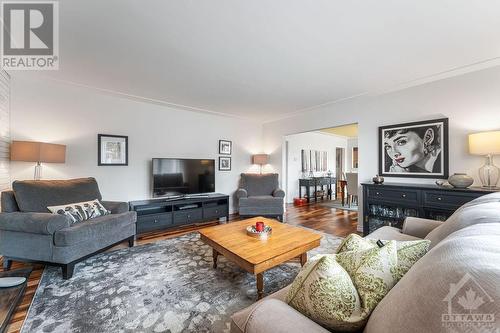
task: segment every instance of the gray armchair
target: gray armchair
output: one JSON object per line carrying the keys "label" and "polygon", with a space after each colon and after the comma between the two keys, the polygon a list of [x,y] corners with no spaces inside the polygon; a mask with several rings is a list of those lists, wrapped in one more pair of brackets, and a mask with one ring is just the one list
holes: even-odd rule
{"label": "gray armchair", "polygon": [[[39,262],[50,265],[61,266],[63,271],[63,278],[68,279],[72,277],[75,264],[95,254],[126,240],[133,247],[136,230],[136,212],[129,212],[129,203],[121,202],[103,201],[95,178],[83,178],[81,179],[46,181],[14,181],[13,190],[1,192],[0,234],[0,253],[4,258],[4,269],[10,269],[12,260],[31,262]],[[72,225],[68,216],[51,214],[46,207],[93,200],[99,200],[112,214],[99,217]]]}
{"label": "gray armchair", "polygon": [[235,194],[239,201],[239,212],[240,216],[272,216],[283,222],[284,204],[284,200],[285,192],[279,188],[278,174],[250,174],[242,173],[241,178],[240,187]]}

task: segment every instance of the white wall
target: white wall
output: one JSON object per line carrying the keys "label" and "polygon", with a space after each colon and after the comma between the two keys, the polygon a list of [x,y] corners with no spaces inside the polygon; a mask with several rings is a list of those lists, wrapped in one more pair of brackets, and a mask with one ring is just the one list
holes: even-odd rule
{"label": "white wall", "polygon": [[[358,141],[360,153],[358,174],[360,182],[369,181],[378,171],[378,126],[443,117],[448,117],[450,128],[449,137],[450,173],[465,172],[474,177],[478,186],[477,170],[483,162],[483,158],[469,155],[467,149],[467,134],[477,131],[500,129],[500,67],[492,68],[418,86],[395,92],[377,96],[368,96],[323,106],[314,111],[264,125],[264,142],[267,150],[271,155],[271,162],[277,170],[282,164],[281,144],[284,135],[353,123],[358,123],[359,129]],[[419,183],[424,182],[431,182],[435,180],[389,178],[385,181],[398,181]],[[500,164],[498,156],[496,163]]]}
{"label": "white wall", "polygon": [[286,136],[285,140],[288,141],[288,176],[286,201],[290,203],[293,202],[293,198],[299,196],[299,189],[298,187],[299,179],[302,175],[301,154],[301,149],[308,149],[328,152],[328,167],[335,175],[335,151],[337,147],[347,149],[347,138],[333,135],[314,132],[308,132]]}
{"label": "white wall", "polygon": [[[216,191],[231,195],[237,188],[240,173],[255,170],[251,165],[251,155],[261,151],[262,126],[257,123],[239,119],[178,110],[154,104],[141,102],[81,87],[46,80],[42,81],[13,77],[12,82],[11,120],[13,140],[33,140],[63,144],[67,145],[67,159],[65,164],[43,164],[43,179],[58,179],[93,176],[97,179],[104,198],[108,200],[132,200],[149,198],[151,194],[150,178],[151,170],[150,160],[154,157],[204,158],[216,159],[217,164],[219,139],[228,139],[233,141],[232,171],[228,172],[216,171]],[[129,166],[97,166],[97,133],[129,136]],[[33,179],[34,164],[22,162],[11,162],[11,179]]]}
{"label": "white wall", "polygon": [[[358,147],[358,139],[356,138],[348,138],[347,141],[346,161],[346,166],[347,164],[346,171],[349,172],[358,172],[357,168],[352,168],[353,151],[352,151],[354,147]],[[358,159],[359,157],[359,147],[358,149]]]}

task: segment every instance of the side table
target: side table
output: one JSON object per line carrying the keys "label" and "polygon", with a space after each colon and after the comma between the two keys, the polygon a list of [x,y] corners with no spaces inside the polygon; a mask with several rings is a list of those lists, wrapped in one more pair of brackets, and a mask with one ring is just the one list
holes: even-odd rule
{"label": "side table", "polygon": [[22,284],[13,287],[7,288],[0,288],[0,333],[4,333],[8,325],[11,317],[16,307],[21,300],[27,287],[28,279],[32,271],[31,267],[20,269],[0,272],[0,277],[16,277],[21,276],[26,277],[26,281]]}

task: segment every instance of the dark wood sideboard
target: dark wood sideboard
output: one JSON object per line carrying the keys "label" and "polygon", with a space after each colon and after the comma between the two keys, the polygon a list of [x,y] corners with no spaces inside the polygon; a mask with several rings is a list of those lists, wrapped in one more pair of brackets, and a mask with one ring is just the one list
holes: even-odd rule
{"label": "dark wood sideboard", "polygon": [[137,212],[137,234],[152,231],[167,229],[192,224],[216,220],[220,218],[226,218],[227,222],[229,218],[229,195],[214,193],[204,196],[196,196],[177,199],[172,199],[162,198],[129,202],[130,210]]}
{"label": "dark wood sideboard", "polygon": [[363,193],[363,228],[364,236],[383,226],[387,225],[401,228],[405,218],[408,216],[419,217],[437,220],[445,220],[452,215],[454,211],[464,204],[476,198],[489,193],[497,192],[498,190],[485,189],[480,187],[473,187],[466,189],[459,189],[428,184],[386,183],[379,185],[371,183],[362,183]]}

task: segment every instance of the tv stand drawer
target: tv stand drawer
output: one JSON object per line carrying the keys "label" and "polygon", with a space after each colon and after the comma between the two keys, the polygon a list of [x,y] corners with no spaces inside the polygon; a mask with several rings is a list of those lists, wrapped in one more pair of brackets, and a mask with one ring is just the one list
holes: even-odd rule
{"label": "tv stand drawer", "polygon": [[200,208],[196,208],[194,209],[188,209],[176,211],[174,211],[173,216],[173,223],[176,224],[187,224],[191,223],[198,222],[202,219],[202,209]]}
{"label": "tv stand drawer", "polygon": [[172,223],[172,217],[171,213],[167,213],[163,214],[155,214],[138,216],[137,223],[137,233],[163,229],[171,225]]}
{"label": "tv stand drawer", "polygon": [[222,217],[226,217],[228,212],[228,206],[226,205],[219,205],[221,206],[205,207],[203,213],[203,218],[206,219],[216,219]]}

